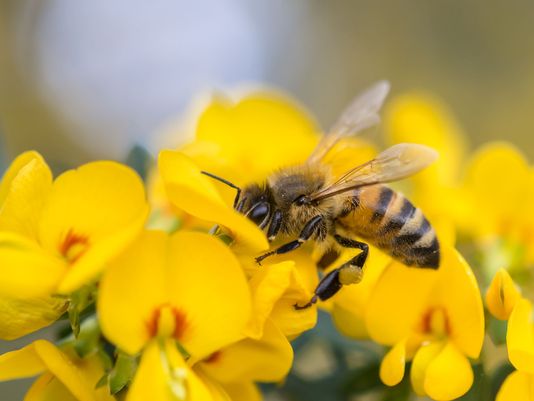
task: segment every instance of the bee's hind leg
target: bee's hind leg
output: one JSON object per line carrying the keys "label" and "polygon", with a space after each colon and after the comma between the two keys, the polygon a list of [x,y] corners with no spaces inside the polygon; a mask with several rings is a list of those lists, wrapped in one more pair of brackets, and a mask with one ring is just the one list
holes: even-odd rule
{"label": "bee's hind leg", "polygon": [[303,305],[294,304],[294,308],[297,310],[305,309],[313,305],[319,300],[324,301],[330,298],[340,290],[343,285],[347,285],[357,283],[362,280],[363,272],[363,267],[368,255],[369,248],[367,244],[362,242],[343,237],[336,234],[334,237],[337,243],[344,247],[360,249],[361,252],[339,267],[330,272],[322,278],[314,292],[314,295],[309,302]]}

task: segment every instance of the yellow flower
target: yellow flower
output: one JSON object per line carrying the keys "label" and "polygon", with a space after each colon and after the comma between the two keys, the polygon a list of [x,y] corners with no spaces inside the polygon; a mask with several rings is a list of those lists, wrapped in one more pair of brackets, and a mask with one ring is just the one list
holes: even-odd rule
{"label": "yellow flower", "polygon": [[534,400],[534,326],[532,318],[533,307],[531,302],[526,299],[520,299],[517,302],[510,315],[507,333],[507,340],[508,356],[512,364],[517,370],[508,376],[498,393],[496,401]]}
{"label": "yellow flower", "polygon": [[508,355],[511,362],[519,371],[525,372],[534,375],[534,327],[532,319],[533,308],[531,302],[525,299],[521,299],[517,303],[512,312],[508,323],[507,340]]}
{"label": "yellow flower", "polygon": [[[259,180],[263,180],[270,173],[283,165],[300,163],[305,160],[319,139],[317,126],[310,116],[293,101],[281,94],[275,92],[255,91],[236,100],[220,95],[213,97],[197,118],[193,140],[179,147],[179,151],[186,155],[203,170],[220,176],[240,186]],[[149,191],[151,202],[166,215],[177,213],[186,227],[195,227],[200,224],[170,208],[159,175],[154,171],[149,180]],[[231,204],[235,193],[216,181],[214,184],[227,204]]]}
{"label": "yellow flower", "polygon": [[534,375],[519,371],[515,371],[508,376],[500,388],[495,401],[534,401]]}
{"label": "yellow flower", "polygon": [[53,182],[49,167],[37,152],[26,152],[17,157],[6,172],[0,184],[0,264],[3,268],[0,284],[0,316],[3,323],[0,328],[0,338],[13,339],[43,327],[56,320],[67,308],[67,299],[50,295],[55,293],[68,294],[97,277],[107,261],[123,249],[142,228],[148,209],[141,180],[129,169],[114,162],[94,162],[64,173]]}
{"label": "yellow flower", "polygon": [[289,98],[274,92],[259,91],[245,95],[236,101],[222,96],[215,96],[198,118],[194,141],[181,150],[196,161],[204,169],[216,174],[220,174],[240,185],[263,179],[282,164],[289,165],[303,162],[312,151],[319,138],[317,125],[308,114]]}
{"label": "yellow flower", "polygon": [[26,394],[25,401],[51,400],[74,401],[109,401],[116,400],[109,393],[109,388],[105,385],[96,389],[97,383],[104,373],[103,365],[98,356],[94,355],[83,359],[77,358],[72,350],[62,351],[50,342],[43,340],[38,340],[19,350],[10,352],[0,356],[0,380],[4,381],[29,377],[40,375]]}
{"label": "yellow flower", "polygon": [[384,271],[373,290],[367,306],[366,325],[371,338],[381,344],[393,346],[383,360],[380,371],[381,380],[388,385],[395,385],[402,380],[406,360],[413,359],[411,374],[412,385],[417,394],[426,395],[437,400],[450,400],[459,397],[468,391],[473,381],[473,373],[468,358],[478,358],[482,346],[484,335],[484,318],[482,302],[476,281],[469,267],[460,255],[449,246],[444,246],[442,263],[440,269],[436,271],[408,268],[397,262],[392,262]]}
{"label": "yellow flower", "polygon": [[[146,231],[130,249],[115,260],[102,279],[97,307],[102,329],[107,338],[127,353],[134,354],[142,351],[141,363],[128,393],[128,401],[152,399],[170,399],[172,394],[179,399],[212,399],[211,391],[219,392],[217,385],[192,370],[192,365],[207,358],[223,348],[243,338],[243,331],[250,317],[251,307],[250,293],[246,279],[237,259],[221,241],[207,234],[181,231],[171,236],[159,231]],[[175,345],[177,341],[189,356],[187,363]]]}
{"label": "yellow flower", "polygon": [[534,169],[530,166],[521,152],[511,145],[504,143],[491,143],[479,149],[473,156],[466,167],[466,176],[462,188],[464,196],[461,200],[467,205],[467,214],[461,216],[464,230],[478,241],[481,246],[487,249],[499,239],[504,241],[506,259],[499,262],[515,267],[534,262],[534,217],[531,211],[531,207],[534,201]]}
{"label": "yellow flower", "polygon": [[97,277],[106,263],[126,246],[142,228],[148,209],[141,180],[131,169],[114,162],[93,162],[63,173],[52,183],[50,169],[37,153],[31,152],[22,155],[13,163],[3,179],[1,192],[3,200],[0,222],[0,263],[4,268],[0,285],[0,293],[13,297],[29,297],[60,293],[68,294]]}
{"label": "yellow flower", "polygon": [[508,320],[517,302],[521,297],[520,291],[511,278],[509,274],[506,270],[501,268],[496,274],[491,283],[486,293],[486,304],[488,309],[495,318],[502,320]]}

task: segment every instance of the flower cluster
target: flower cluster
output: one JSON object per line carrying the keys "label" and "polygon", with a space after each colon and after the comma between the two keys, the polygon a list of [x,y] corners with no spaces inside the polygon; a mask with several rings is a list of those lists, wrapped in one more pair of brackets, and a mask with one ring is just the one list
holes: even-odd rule
{"label": "flower cluster", "polygon": [[[517,149],[505,143],[488,144],[467,159],[465,139],[453,118],[435,99],[413,93],[399,97],[388,104],[384,126],[386,143],[413,142],[429,145],[441,153],[438,163],[404,183],[403,191],[425,212],[438,234],[443,254],[439,270],[409,268],[372,246],[361,283],[344,287],[330,300],[300,311],[293,306],[310,300],[322,274],[327,274],[335,263],[320,274],[316,266],[319,256],[311,246],[273,257],[258,266],[254,258],[271,247],[264,233],[248,218],[233,208],[234,190],[202,173],[207,171],[240,186],[261,181],[278,168],[303,162],[321,138],[316,123],[300,108],[280,94],[257,92],[235,101],[217,96],[199,114],[193,139],[175,150],[161,150],[145,184],[133,169],[116,162],[91,162],[53,178],[50,168],[37,152],[27,152],[14,159],[0,182],[0,339],[13,340],[66,318],[70,331],[55,344],[42,339],[0,356],[0,381],[40,375],[27,393],[26,400],[216,400],[252,401],[262,399],[257,383],[282,383],[291,370],[294,355],[291,341],[315,326],[319,308],[328,313],[341,333],[356,340],[371,340],[384,348],[378,376],[385,385],[394,387],[409,377],[414,392],[438,400],[452,400],[468,393],[475,379],[473,365],[483,364],[488,357],[482,350],[486,331],[496,346],[504,343],[484,320],[507,321],[506,343],[510,362],[517,369],[504,382],[497,396],[498,401],[534,399],[534,331],[531,300],[522,296],[510,273],[526,289],[529,284],[528,266],[534,262],[534,215],[528,209],[534,198],[534,171]],[[370,159],[377,150],[366,140],[350,138],[344,142],[331,168],[340,172]],[[494,317],[485,318],[481,289],[486,290],[486,307]]]}

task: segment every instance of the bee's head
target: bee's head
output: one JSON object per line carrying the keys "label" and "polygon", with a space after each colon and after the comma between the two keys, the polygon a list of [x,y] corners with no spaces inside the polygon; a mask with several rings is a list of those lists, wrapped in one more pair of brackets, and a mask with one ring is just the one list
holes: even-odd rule
{"label": "bee's head", "polygon": [[266,185],[263,187],[257,184],[252,184],[244,188],[244,189],[241,193],[240,198],[236,205],[236,210],[244,214],[257,225],[262,229],[266,227],[270,220],[271,215],[273,211],[272,202],[273,202],[270,188]]}
{"label": "bee's head", "polygon": [[223,178],[211,173],[202,170],[201,173],[225,184],[237,190],[236,196],[234,200],[234,209],[245,215],[262,229],[266,227],[270,220],[274,208],[271,206],[273,199],[270,188],[266,185],[262,187],[257,184],[251,184],[243,189]]}

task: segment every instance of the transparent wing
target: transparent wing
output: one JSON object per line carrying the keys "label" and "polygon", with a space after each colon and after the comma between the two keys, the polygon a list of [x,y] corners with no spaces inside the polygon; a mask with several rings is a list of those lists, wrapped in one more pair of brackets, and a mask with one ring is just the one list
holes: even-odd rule
{"label": "transparent wing", "polygon": [[374,184],[392,182],[410,176],[425,168],[438,158],[438,153],[432,148],[419,144],[402,143],[393,146],[385,150],[372,160],[356,167],[343,175],[335,182],[324,189],[310,196],[311,200],[316,201],[344,192],[360,187]]}
{"label": "transparent wing", "polygon": [[308,159],[308,163],[315,163],[320,161],[328,152],[341,138],[355,134],[380,122],[378,113],[389,91],[390,86],[387,81],[380,81],[372,86],[361,94],[357,96],[345,110],[327,134],[325,134],[313,152]]}

